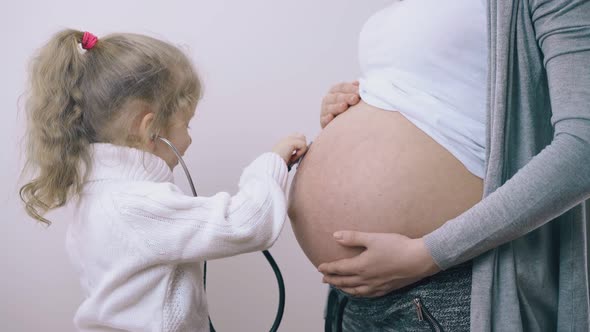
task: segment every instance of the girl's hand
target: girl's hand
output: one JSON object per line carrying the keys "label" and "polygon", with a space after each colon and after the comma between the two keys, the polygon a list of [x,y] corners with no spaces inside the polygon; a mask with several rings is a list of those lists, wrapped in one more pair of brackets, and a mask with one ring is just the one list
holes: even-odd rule
{"label": "girl's hand", "polygon": [[293,163],[303,155],[307,150],[307,146],[306,137],[302,134],[293,134],[279,141],[272,150],[274,152],[280,155],[285,161],[287,165],[291,165]]}
{"label": "girl's hand", "polygon": [[338,84],[332,87],[328,93],[323,99],[321,108],[320,123],[322,129],[337,116],[347,110],[351,106],[358,104],[360,101],[359,90],[358,92],[359,84],[358,80],[351,82],[346,82]]}
{"label": "girl's hand", "polygon": [[348,247],[363,247],[367,249],[355,257],[322,264],[317,269],[324,275],[323,282],[331,284],[354,296],[373,297],[384,295],[392,291],[411,284],[440,270],[432,258],[422,239],[411,239],[403,235],[392,233],[368,233],[349,231],[335,232],[334,236],[339,244]]}

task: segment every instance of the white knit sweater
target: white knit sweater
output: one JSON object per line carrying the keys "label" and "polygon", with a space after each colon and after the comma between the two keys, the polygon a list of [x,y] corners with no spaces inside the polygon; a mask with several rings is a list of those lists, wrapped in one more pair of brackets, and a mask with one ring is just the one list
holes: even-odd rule
{"label": "white knit sweater", "polygon": [[172,183],[172,172],[163,160],[151,154],[134,149],[106,144],[92,144],[93,167],[76,207],[76,213],[67,233],[66,247],[72,261],[80,276],[81,283],[86,295],[74,318],[75,327],[84,331],[209,331],[207,302],[202,281],[202,261],[266,249],[272,245],[279,235],[286,218],[285,190],[288,174],[286,163],[275,153],[264,153],[245,169],[241,177],[238,194],[219,193],[211,197],[194,197],[185,195]]}

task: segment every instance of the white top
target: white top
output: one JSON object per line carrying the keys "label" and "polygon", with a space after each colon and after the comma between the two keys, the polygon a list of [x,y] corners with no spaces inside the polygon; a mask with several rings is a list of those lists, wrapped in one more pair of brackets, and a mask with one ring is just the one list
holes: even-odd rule
{"label": "white top", "polygon": [[286,206],[285,191],[288,174],[286,164],[276,153],[264,153],[245,169],[241,177],[238,194],[219,193],[211,197],[194,197],[185,195],[172,182],[172,172],[163,160],[151,154],[134,149],[106,144],[93,144],[93,169],[77,204],[76,215],[68,230],[66,248],[78,273],[86,296],[74,318],[75,326],[82,331],[209,331],[207,303],[203,285],[202,261],[262,250],[271,246],[278,237],[286,218]]}
{"label": "white top", "polygon": [[485,154],[485,143],[487,56],[486,7],[481,1],[465,0],[446,1],[434,0],[408,0],[395,2],[371,17],[363,28],[360,38],[359,52],[362,75],[360,79],[360,93],[363,100],[369,104],[382,109],[400,112],[415,125],[452,153],[470,172],[483,179]]}

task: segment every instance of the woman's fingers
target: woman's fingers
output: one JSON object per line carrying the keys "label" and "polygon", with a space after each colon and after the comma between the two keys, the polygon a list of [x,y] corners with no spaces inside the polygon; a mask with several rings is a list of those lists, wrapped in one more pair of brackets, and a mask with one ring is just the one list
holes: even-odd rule
{"label": "woman's fingers", "polygon": [[329,105],[327,108],[327,112],[334,117],[344,112],[348,109],[349,105],[344,103],[341,103],[337,104]]}
{"label": "woman's fingers", "polygon": [[353,296],[362,297],[371,297],[375,296],[375,290],[373,290],[370,286],[366,285],[362,285],[360,286],[339,288],[343,291]]}
{"label": "woman's fingers", "polygon": [[354,81],[352,82],[343,82],[335,85],[330,89],[329,93],[354,93],[358,94],[359,81]]}
{"label": "woman's fingers", "polygon": [[389,292],[384,290],[376,289],[373,288],[369,285],[360,285],[362,286],[340,288],[342,289],[341,290],[351,295],[358,297],[365,297],[370,298],[382,296],[388,294]]}
{"label": "woman's fingers", "polygon": [[322,129],[326,127],[328,123],[332,121],[334,119],[334,115],[329,113],[324,116],[322,116],[320,120],[320,124]]}
{"label": "woman's fingers", "polygon": [[342,288],[344,287],[348,288],[361,286],[361,285],[365,284],[364,280],[359,276],[349,276],[331,275],[327,275],[323,277],[322,282],[330,284],[338,288]]}
{"label": "woman's fingers", "polygon": [[321,107],[320,122],[322,128],[323,128],[338,115],[346,111],[349,107],[357,104],[360,102],[359,89],[359,81],[354,81],[352,82],[346,82],[338,84],[332,87],[326,96],[323,98]]}
{"label": "woman's fingers", "polygon": [[354,231],[336,231],[333,235],[337,242],[341,245],[348,247],[363,247],[367,248],[371,243],[375,237],[375,233],[371,233]]}
{"label": "woman's fingers", "polygon": [[360,100],[358,96],[352,96],[346,101],[345,96],[340,96],[340,98],[334,98],[332,99],[334,102],[327,103],[322,106],[322,110],[320,120],[321,127],[323,128],[337,116],[343,113],[348,110],[351,104],[356,104]]}
{"label": "woman's fingers", "polygon": [[345,104],[349,106],[351,106],[356,104],[361,100],[358,94],[333,93],[331,93],[327,95],[326,95],[323,100],[322,102],[323,108],[330,105],[339,104]]}
{"label": "woman's fingers", "polygon": [[343,259],[336,261],[322,264],[318,267],[318,271],[325,275],[332,275],[351,276],[358,275],[362,271],[361,264],[362,258],[362,254],[361,254],[352,258]]}
{"label": "woman's fingers", "polygon": [[354,95],[349,96],[347,101],[350,106],[352,106],[358,104],[360,101],[360,96],[358,94],[354,94]]}

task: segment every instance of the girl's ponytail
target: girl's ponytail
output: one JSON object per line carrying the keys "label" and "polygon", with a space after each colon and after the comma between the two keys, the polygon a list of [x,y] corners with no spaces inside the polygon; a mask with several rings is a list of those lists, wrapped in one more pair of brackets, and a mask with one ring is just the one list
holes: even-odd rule
{"label": "girl's ponytail", "polygon": [[27,167],[35,169],[35,178],[20,189],[20,195],[30,216],[49,225],[50,221],[42,217],[46,211],[64,205],[70,195],[78,193],[81,188],[84,166],[89,166],[89,132],[84,126],[84,108],[80,86],[80,81],[85,70],[84,54],[80,46],[84,33],[73,30],[67,30],[56,34],[40,52],[31,64],[30,93],[26,106],[28,125]]}

